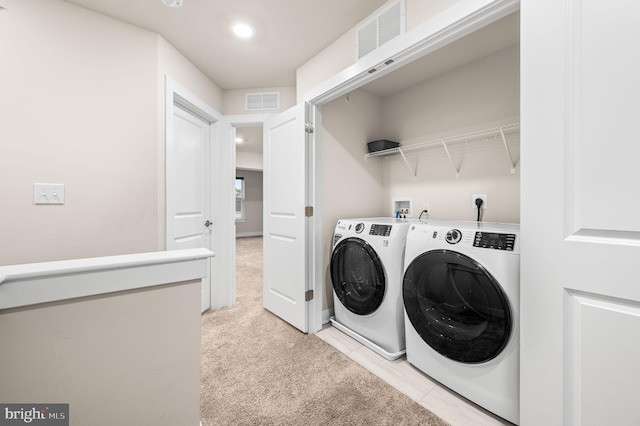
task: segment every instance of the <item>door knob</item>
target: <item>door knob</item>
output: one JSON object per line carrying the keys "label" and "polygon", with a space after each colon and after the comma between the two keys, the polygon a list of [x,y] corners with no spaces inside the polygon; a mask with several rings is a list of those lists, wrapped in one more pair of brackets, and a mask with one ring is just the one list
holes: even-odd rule
{"label": "door knob", "polygon": [[213,222],[209,221],[210,220],[207,220],[204,225],[207,227],[211,227],[209,226],[213,225]]}

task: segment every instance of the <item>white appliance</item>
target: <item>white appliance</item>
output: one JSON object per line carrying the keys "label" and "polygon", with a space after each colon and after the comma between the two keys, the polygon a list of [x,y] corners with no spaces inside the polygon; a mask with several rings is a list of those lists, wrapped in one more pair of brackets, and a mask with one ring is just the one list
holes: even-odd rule
{"label": "white appliance", "polygon": [[392,360],[402,356],[405,352],[404,320],[401,294],[403,269],[404,249],[409,223],[406,219],[378,218],[340,219],[335,228],[330,266],[330,272],[333,288],[335,317],[331,318],[332,325],[387,359]]}
{"label": "white appliance", "polygon": [[405,271],[403,279],[403,300],[405,312],[406,342],[407,359],[413,365],[452,390],[501,417],[515,424],[519,423],[519,288],[520,252],[519,225],[475,222],[441,222],[432,224],[412,224],[407,236],[405,255]]}

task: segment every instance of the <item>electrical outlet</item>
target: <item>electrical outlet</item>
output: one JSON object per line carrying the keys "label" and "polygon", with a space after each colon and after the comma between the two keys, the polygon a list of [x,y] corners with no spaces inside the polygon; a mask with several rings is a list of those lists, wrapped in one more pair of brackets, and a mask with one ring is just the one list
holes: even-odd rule
{"label": "electrical outlet", "polygon": [[418,217],[420,219],[429,219],[431,214],[430,207],[429,203],[422,203],[422,209]]}
{"label": "electrical outlet", "polygon": [[480,198],[483,202],[481,206],[481,209],[486,209],[487,207],[487,194],[472,194],[471,206],[473,209],[477,209],[476,200],[476,199]]}

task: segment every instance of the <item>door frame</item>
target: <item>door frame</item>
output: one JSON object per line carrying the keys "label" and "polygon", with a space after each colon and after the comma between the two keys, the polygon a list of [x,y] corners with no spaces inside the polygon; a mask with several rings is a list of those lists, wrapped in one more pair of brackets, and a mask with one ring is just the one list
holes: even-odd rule
{"label": "door frame", "polygon": [[315,296],[309,305],[309,333],[315,333],[321,330],[323,322],[327,322],[331,312],[321,310],[324,291],[323,268],[321,209],[321,162],[320,142],[322,123],[322,105],[347,94],[395,70],[483,27],[519,10],[521,0],[462,0],[433,18],[392,40],[304,94],[301,101],[310,104],[309,119],[315,128],[312,145],[309,150],[309,201],[314,208],[314,215],[309,225],[309,236],[308,247],[310,255],[309,274]]}
{"label": "door frame", "polygon": [[[173,117],[176,104],[209,122],[211,148],[208,162],[211,192],[209,209],[211,214],[213,236],[211,243],[211,249],[216,255],[209,260],[210,264],[208,277],[210,293],[210,310],[235,304],[235,222],[233,193],[235,174],[235,148],[231,135],[229,122],[216,110],[170,77],[165,75],[165,111],[164,120],[165,140],[160,161],[161,177],[161,191],[158,195],[162,213],[159,219],[161,226],[160,246],[166,251],[168,237],[167,228],[168,221],[166,199],[166,163],[167,147],[173,136]],[[233,283],[228,285],[213,285],[216,283]]]}
{"label": "door frame", "polygon": [[[313,334],[321,330],[323,322],[322,305],[322,242],[321,213],[321,195],[320,186],[321,182],[320,167],[320,131],[314,131],[308,136],[307,157],[307,172],[306,204],[314,207],[313,216],[307,218],[306,236],[307,242],[307,281],[315,296],[308,306],[308,333]],[[280,112],[272,114],[242,114],[225,116],[234,128],[234,137],[236,127],[258,125],[264,126],[266,120]],[[321,123],[321,106],[309,104],[306,113],[308,120],[312,123]],[[233,284],[235,295],[235,280]]]}
{"label": "door frame", "polygon": [[[264,122],[274,114],[239,114],[235,115],[224,115],[225,119],[230,125],[229,136],[233,146],[233,161],[229,163],[233,166],[229,172],[235,183],[236,175],[236,148],[235,143],[236,129],[237,127],[258,126],[264,126]],[[235,226],[235,204],[232,206],[233,222],[233,241],[234,253],[232,265],[234,269],[233,281],[229,281],[228,288],[229,293],[233,298],[229,306],[235,303],[236,293],[235,264],[235,241],[236,237]],[[233,202],[235,203],[235,194],[234,195]]]}

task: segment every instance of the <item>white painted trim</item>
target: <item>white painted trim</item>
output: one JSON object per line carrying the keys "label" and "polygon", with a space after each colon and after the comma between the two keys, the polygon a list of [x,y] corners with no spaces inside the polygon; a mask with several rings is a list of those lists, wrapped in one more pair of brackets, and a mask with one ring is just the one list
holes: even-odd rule
{"label": "white painted trim", "polygon": [[214,169],[212,173],[214,177],[212,192],[214,232],[213,249],[218,254],[212,262],[212,271],[211,310],[234,305],[236,300],[236,271],[235,266],[236,260],[235,237],[236,230],[235,217],[235,182],[236,172],[235,168],[236,156],[236,150],[233,136],[233,129],[227,119],[221,116],[215,130],[217,143],[215,143],[212,150]]}
{"label": "white painted trim", "polygon": [[[428,21],[393,39],[364,57],[359,61],[315,87],[303,95],[303,101],[311,104],[311,123],[318,129],[322,128],[321,105],[346,94],[417,59],[435,51],[446,45],[520,9],[520,0],[462,0]],[[311,252],[313,282],[312,287],[316,296],[309,307],[309,333],[315,333],[321,329],[323,322],[322,300],[320,296],[323,290],[322,273],[322,237],[321,210],[321,180],[320,130],[314,132],[315,143],[313,165],[309,177],[309,187],[314,192],[310,201],[315,208],[314,219],[310,225],[308,247]],[[390,59],[394,60],[390,65],[385,64]],[[376,72],[370,73],[373,68]]]}
{"label": "white painted trim", "polygon": [[[212,310],[227,306],[232,306],[235,302],[235,196],[234,192],[235,168],[235,145],[233,141],[231,127],[228,120],[221,114],[188,90],[169,77],[165,75],[165,138],[171,138],[173,134],[173,124],[174,102],[211,123],[210,131],[212,143],[210,158],[211,170],[212,192],[210,211],[212,215],[214,237],[212,243],[212,249],[218,254],[211,262],[211,295],[210,306]],[[213,285],[213,283],[225,283],[221,285]],[[165,206],[165,223],[167,223]],[[169,142],[165,139],[165,146]]]}
{"label": "white painted trim", "polygon": [[225,118],[235,127],[263,126],[265,121],[276,114],[236,114],[234,115],[226,115]]}
{"label": "white painted trim", "polygon": [[[235,128],[239,127],[258,126],[264,126],[264,122],[276,114],[237,114],[224,116],[226,121],[231,125],[229,136],[231,141],[235,141]],[[242,236],[239,234],[235,235],[235,194],[233,194],[233,204],[232,208],[234,221],[233,232],[234,232],[233,247],[233,261],[231,265],[233,268],[233,281],[229,284],[230,288],[229,290],[233,295],[233,301],[235,301],[236,288],[235,271],[235,238]],[[233,161],[228,164],[232,167],[229,176],[235,183],[236,171],[236,150],[235,143],[233,143]],[[230,188],[233,189],[235,186],[231,184]]]}
{"label": "white painted trim", "polygon": [[135,254],[8,266],[0,267],[0,309],[5,309],[76,298],[155,286],[160,285],[201,279],[207,275],[207,263],[214,253],[204,248],[194,249]]}
{"label": "white painted trim", "polygon": [[314,298],[308,306],[308,332],[314,334],[320,331],[324,323],[323,316],[323,264],[322,217],[322,144],[321,135],[322,113],[320,105],[309,104],[307,108],[307,118],[317,130],[312,133],[312,141],[309,147],[308,158],[308,168],[307,172],[309,181],[308,186],[309,205],[314,206],[314,214],[310,219],[309,228],[307,234],[309,239],[308,246],[310,263],[309,280],[309,286],[314,292]]}

